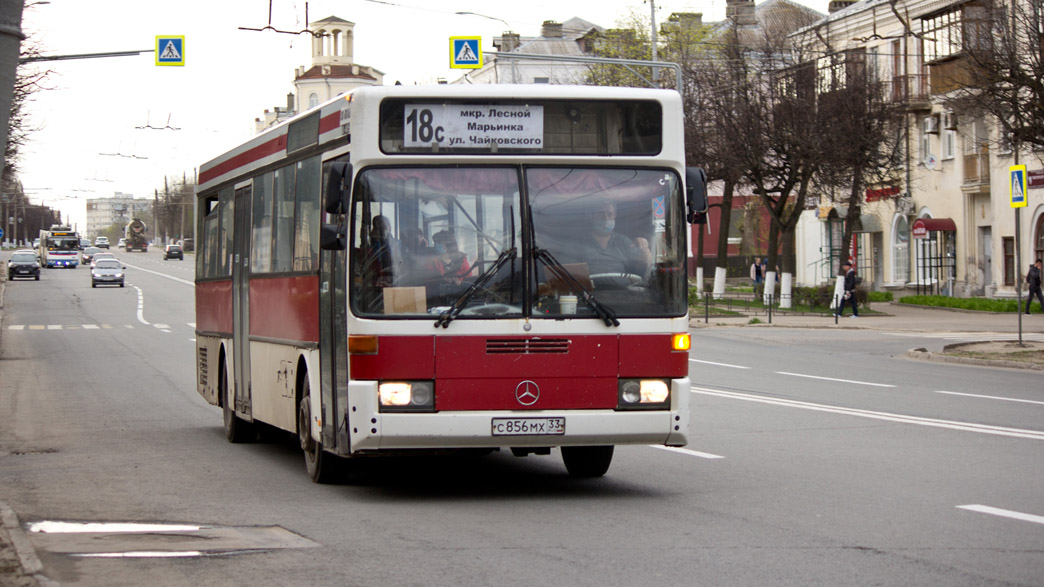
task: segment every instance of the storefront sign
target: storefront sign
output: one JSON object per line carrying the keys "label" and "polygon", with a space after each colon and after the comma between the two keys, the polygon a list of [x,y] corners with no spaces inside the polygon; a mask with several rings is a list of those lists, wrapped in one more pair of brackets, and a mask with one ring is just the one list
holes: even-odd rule
{"label": "storefront sign", "polygon": [[1039,170],[1027,171],[1028,183],[1028,188],[1032,189],[1035,188],[1044,188],[1044,168]]}

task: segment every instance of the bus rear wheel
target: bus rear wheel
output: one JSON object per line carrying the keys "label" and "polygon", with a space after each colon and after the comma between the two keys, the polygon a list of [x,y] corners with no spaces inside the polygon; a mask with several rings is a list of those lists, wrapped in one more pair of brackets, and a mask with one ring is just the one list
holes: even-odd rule
{"label": "bus rear wheel", "polygon": [[316,441],[311,434],[311,418],[310,385],[307,376],[303,379],[303,387],[298,412],[298,436],[303,453],[307,471],[310,478],[313,482],[323,484],[330,483],[334,480],[337,457],[324,452],[321,442]]}
{"label": "bus rear wheel", "polygon": [[561,447],[562,457],[567,470],[572,477],[583,478],[601,477],[606,473],[612,461],[614,446],[567,446]]}

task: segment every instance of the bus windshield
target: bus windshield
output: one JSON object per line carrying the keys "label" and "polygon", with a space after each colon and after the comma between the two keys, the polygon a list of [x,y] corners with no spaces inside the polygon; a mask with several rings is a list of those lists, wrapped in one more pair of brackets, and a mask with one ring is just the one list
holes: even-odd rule
{"label": "bus windshield", "polygon": [[379,318],[430,318],[454,309],[460,319],[502,317],[605,318],[595,307],[602,304],[618,317],[676,317],[686,313],[684,216],[680,206],[681,179],[671,170],[641,168],[508,166],[438,167],[364,169],[357,178],[351,218],[351,303],[356,315]]}
{"label": "bus windshield", "polygon": [[78,237],[72,236],[53,236],[46,239],[47,247],[49,250],[62,251],[75,251],[79,250],[79,245],[80,241]]}

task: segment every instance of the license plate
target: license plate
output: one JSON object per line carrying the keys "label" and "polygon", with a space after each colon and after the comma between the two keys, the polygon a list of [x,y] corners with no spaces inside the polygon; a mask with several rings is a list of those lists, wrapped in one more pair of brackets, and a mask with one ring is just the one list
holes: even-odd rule
{"label": "license plate", "polygon": [[492,418],[492,436],[518,436],[541,435],[565,435],[565,418],[547,417],[539,418]]}

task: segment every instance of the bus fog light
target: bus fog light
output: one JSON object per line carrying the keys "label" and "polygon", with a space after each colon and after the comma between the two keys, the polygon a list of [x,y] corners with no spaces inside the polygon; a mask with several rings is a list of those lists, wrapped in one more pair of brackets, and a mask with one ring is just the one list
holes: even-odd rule
{"label": "bus fog light", "polygon": [[387,412],[434,411],[434,400],[433,381],[413,381],[411,382],[381,382],[378,387],[378,392],[380,411]]}
{"label": "bus fog light", "polygon": [[640,393],[641,397],[641,403],[646,404],[663,404],[669,397],[669,388],[666,382],[662,380],[642,380]]}
{"label": "bus fog light", "polygon": [[623,404],[637,404],[641,399],[641,387],[639,382],[634,380],[628,380],[620,383],[620,399]]}

